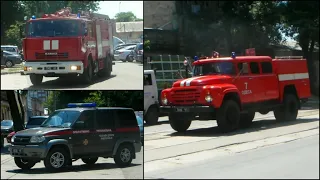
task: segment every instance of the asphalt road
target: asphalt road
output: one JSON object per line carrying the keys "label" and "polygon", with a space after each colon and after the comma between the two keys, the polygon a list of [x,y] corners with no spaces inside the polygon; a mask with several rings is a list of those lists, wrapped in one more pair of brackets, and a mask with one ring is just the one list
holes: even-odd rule
{"label": "asphalt road", "polygon": [[79,89],[84,90],[88,89],[101,90],[143,90],[143,65],[139,63],[131,62],[124,62],[116,61],[110,78],[100,78],[96,77],[93,84],[89,85],[84,85],[81,80],[81,78],[75,78],[71,79],[52,77],[44,77],[42,84],[38,86],[33,86],[28,76],[23,76],[19,74],[11,74],[1,75],[1,90],[26,89],[30,90],[35,89],[39,90],[40,89],[57,89],[61,90],[74,89]]}
{"label": "asphalt road", "polygon": [[[167,117],[160,118],[160,124],[153,126],[145,126],[144,174],[146,178],[191,178],[195,179],[204,178],[304,178],[319,178],[319,162],[318,157],[319,145],[319,109],[314,109],[310,108],[309,110],[300,110],[297,121],[279,123],[275,121],[273,114],[261,115],[257,113],[252,127],[245,129],[240,129],[232,133],[222,134],[218,132],[216,121],[193,121],[189,130],[185,133],[178,133],[173,130],[168,123]],[[318,139],[309,141],[304,141],[304,139],[315,135]],[[291,141],[300,140],[297,145],[291,145]],[[283,154],[290,151],[287,155]],[[276,144],[286,143],[281,145]]]}
{"label": "asphalt road", "polygon": [[1,179],[59,179],[63,178],[64,179],[143,179],[143,148],[141,152],[137,153],[137,157],[132,162],[132,166],[125,168],[120,168],[116,166],[112,158],[105,159],[100,157],[96,164],[90,167],[85,165],[81,160],[73,161],[73,166],[69,168],[62,172],[54,173],[48,173],[45,169],[43,162],[37,163],[32,169],[27,171],[23,171],[16,166],[12,157],[8,153],[7,148],[1,148]]}

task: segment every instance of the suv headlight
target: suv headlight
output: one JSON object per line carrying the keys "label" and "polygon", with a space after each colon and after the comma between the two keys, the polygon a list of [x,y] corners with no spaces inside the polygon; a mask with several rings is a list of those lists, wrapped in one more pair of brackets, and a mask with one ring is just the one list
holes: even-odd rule
{"label": "suv headlight", "polygon": [[13,135],[11,138],[11,142],[14,142],[14,139],[16,135]]}
{"label": "suv headlight", "polygon": [[30,140],[30,143],[40,143],[44,141],[45,139],[45,137],[43,136],[32,136]]}

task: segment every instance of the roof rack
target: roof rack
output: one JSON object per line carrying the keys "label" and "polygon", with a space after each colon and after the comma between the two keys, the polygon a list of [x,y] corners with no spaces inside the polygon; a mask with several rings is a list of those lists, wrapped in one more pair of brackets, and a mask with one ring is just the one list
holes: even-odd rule
{"label": "roof rack", "polygon": [[275,59],[303,59],[303,56],[275,56]]}

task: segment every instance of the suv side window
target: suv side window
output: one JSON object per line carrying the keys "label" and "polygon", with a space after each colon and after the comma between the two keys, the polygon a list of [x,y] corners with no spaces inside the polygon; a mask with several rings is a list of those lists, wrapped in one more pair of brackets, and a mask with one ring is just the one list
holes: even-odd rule
{"label": "suv side window", "polygon": [[84,129],[94,129],[94,123],[95,119],[94,114],[95,111],[91,110],[85,110],[87,111],[83,111],[80,116],[78,120],[79,121],[83,121],[84,123]]}
{"label": "suv side window", "polygon": [[138,126],[137,124],[137,120],[134,112],[132,111],[134,110],[122,109],[118,109],[120,110],[116,110],[118,121],[119,126],[122,127],[134,127]]}
{"label": "suv side window", "polygon": [[251,62],[250,65],[251,73],[254,74],[260,74],[259,64],[256,62]]}
{"label": "suv side window", "polygon": [[115,127],[115,123],[113,122],[115,122],[114,111],[112,110],[105,110],[101,109],[97,111],[97,118],[96,116],[97,122],[97,128],[100,129],[110,129]]}
{"label": "suv side window", "polygon": [[261,62],[262,73],[264,74],[268,74],[273,72],[272,66],[271,62]]}
{"label": "suv side window", "polygon": [[[238,66],[238,72],[240,72],[243,67],[243,64],[248,64],[246,63],[238,63],[237,68]],[[249,74],[249,73],[248,69],[245,69],[243,70],[241,75],[245,75]]]}
{"label": "suv side window", "polygon": [[147,85],[152,85],[152,83],[151,74],[144,74],[144,86]]}

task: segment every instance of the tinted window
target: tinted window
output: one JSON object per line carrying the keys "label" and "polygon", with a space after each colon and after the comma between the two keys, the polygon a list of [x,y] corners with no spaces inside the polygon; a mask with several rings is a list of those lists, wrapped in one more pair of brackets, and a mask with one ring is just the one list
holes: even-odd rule
{"label": "tinted window", "polygon": [[101,129],[106,128],[114,128],[115,124],[114,126],[114,111],[110,110],[98,110],[97,113],[97,118],[96,116],[97,122],[97,128]]}
{"label": "tinted window", "polygon": [[260,74],[259,65],[259,64],[255,62],[251,62],[250,65],[251,73],[254,74]]}
{"label": "tinted window", "polygon": [[151,74],[144,74],[144,86],[147,85],[152,85]]}
{"label": "tinted window", "polygon": [[263,73],[272,73],[272,66],[271,62],[261,62],[262,72]]}
{"label": "tinted window", "polygon": [[70,127],[72,123],[76,121],[80,115],[80,112],[78,111],[70,111],[58,110],[60,111],[56,111],[49,116],[42,125],[42,127],[54,126],[63,127]]}
{"label": "tinted window", "polygon": [[134,110],[129,110],[123,109],[125,110],[116,110],[116,112],[120,128],[121,127],[133,127],[137,126],[137,121],[136,116],[133,111]]}
{"label": "tinted window", "polygon": [[46,37],[51,36],[49,37],[66,36],[78,36],[79,34],[79,30],[80,22],[76,20],[43,20],[39,21],[34,21],[30,22],[27,26],[28,30],[27,35],[29,37]]}
{"label": "tinted window", "polygon": [[[247,64],[247,63],[238,63],[237,67],[238,66],[238,70],[239,72],[241,71],[241,74],[244,74],[244,75],[250,73],[248,72],[248,69],[243,69],[243,64]],[[242,69],[243,69],[243,70]],[[242,71],[241,70],[242,70]]]}
{"label": "tinted window", "polygon": [[86,110],[88,111],[83,111],[80,116],[78,120],[79,121],[83,121],[84,123],[84,129],[93,129],[94,127],[94,112],[96,111],[90,110]]}
{"label": "tinted window", "polygon": [[208,63],[200,65],[196,65],[194,68],[194,70],[193,75],[196,76],[210,75],[219,74],[226,74],[233,75],[235,74],[235,70],[234,65],[232,62],[215,62],[211,63]]}
{"label": "tinted window", "polygon": [[13,125],[13,121],[12,121],[5,120],[1,121],[1,126],[12,126]]}
{"label": "tinted window", "polygon": [[40,125],[47,119],[45,118],[30,118],[28,122],[27,121],[27,125]]}

